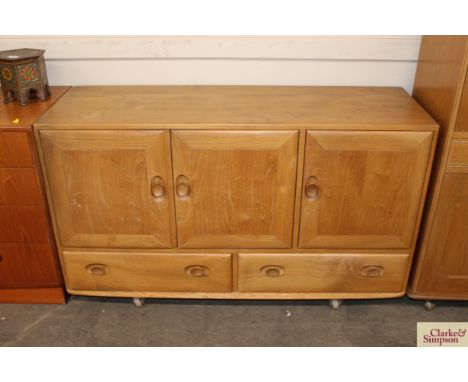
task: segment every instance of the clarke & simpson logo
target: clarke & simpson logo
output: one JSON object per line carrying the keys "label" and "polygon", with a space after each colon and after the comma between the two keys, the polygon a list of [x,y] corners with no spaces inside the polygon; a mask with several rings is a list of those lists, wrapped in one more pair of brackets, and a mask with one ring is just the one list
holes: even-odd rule
{"label": "clarke & simpson logo", "polygon": [[468,323],[450,322],[417,322],[417,346],[468,346]]}

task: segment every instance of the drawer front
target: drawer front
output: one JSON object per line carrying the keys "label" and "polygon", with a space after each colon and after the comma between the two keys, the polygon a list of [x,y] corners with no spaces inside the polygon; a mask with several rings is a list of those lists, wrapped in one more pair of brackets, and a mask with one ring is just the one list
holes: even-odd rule
{"label": "drawer front", "polygon": [[46,212],[43,206],[4,206],[0,205],[0,243],[26,242],[43,243],[49,243],[49,224],[46,216]]}
{"label": "drawer front", "polygon": [[55,259],[52,252],[51,246],[47,244],[19,243],[0,243],[0,287],[5,288],[35,287],[44,286],[56,286],[60,284],[60,280]]}
{"label": "drawer front", "polygon": [[35,168],[0,168],[0,205],[42,205],[42,197],[37,174]]}
{"label": "drawer front", "polygon": [[63,258],[68,290],[111,291],[160,292],[230,292],[232,289],[231,254],[163,254],[141,253],[127,253],[79,252],[63,251]]}
{"label": "drawer front", "polygon": [[28,133],[22,132],[0,132],[0,167],[6,168],[29,167],[34,167],[34,162],[29,142]]}
{"label": "drawer front", "polygon": [[468,173],[468,140],[459,140],[457,139],[452,141],[449,158],[447,171],[450,172]]}
{"label": "drawer front", "polygon": [[370,293],[403,292],[405,279],[409,256],[405,254],[377,255],[361,254],[239,254],[238,273],[238,287],[240,292],[273,292],[277,293],[286,292],[332,293]]}

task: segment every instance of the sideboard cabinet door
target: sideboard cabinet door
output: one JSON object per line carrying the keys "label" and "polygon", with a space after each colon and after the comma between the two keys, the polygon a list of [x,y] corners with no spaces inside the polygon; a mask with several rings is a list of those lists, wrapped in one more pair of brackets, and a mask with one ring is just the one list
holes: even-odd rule
{"label": "sideboard cabinet door", "polygon": [[294,200],[297,166],[298,131],[205,131],[172,131],[172,140],[178,245],[184,248],[289,248],[292,243]]}
{"label": "sideboard cabinet door", "polygon": [[301,210],[299,246],[303,248],[379,248],[386,249],[409,248],[411,244],[425,177],[432,140],[432,132],[376,132],[354,131],[307,131]]}
{"label": "sideboard cabinet door", "polygon": [[174,228],[170,140],[169,132],[152,130],[142,131],[89,131],[41,130],[40,137],[47,176],[53,203],[53,208],[62,246],[75,247],[167,248],[175,245]]}

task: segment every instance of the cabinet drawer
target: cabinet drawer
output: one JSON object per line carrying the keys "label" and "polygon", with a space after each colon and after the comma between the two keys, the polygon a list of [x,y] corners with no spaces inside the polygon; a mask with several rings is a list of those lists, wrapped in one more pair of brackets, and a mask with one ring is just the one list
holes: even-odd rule
{"label": "cabinet drawer", "polygon": [[35,168],[0,168],[0,205],[42,205],[42,197],[37,174]]}
{"label": "cabinet drawer", "polygon": [[37,287],[55,286],[59,285],[60,281],[57,269],[57,265],[51,248],[49,244],[19,243],[0,243],[0,287],[4,288]]}
{"label": "cabinet drawer", "polygon": [[452,141],[449,158],[447,172],[453,172],[468,173],[468,140],[459,140],[457,139]]}
{"label": "cabinet drawer", "polygon": [[77,290],[101,291],[178,292],[230,292],[232,289],[231,254],[171,254],[96,252],[76,252],[64,251],[63,256],[68,289]]}
{"label": "cabinet drawer", "polygon": [[34,167],[34,162],[28,137],[28,133],[20,132],[2,132],[0,135],[0,167],[6,168],[15,167]]}
{"label": "cabinet drawer", "polygon": [[22,242],[49,243],[49,224],[46,216],[46,212],[43,206],[4,206],[0,205],[0,242],[5,243]]}
{"label": "cabinet drawer", "polygon": [[403,292],[404,284],[409,256],[405,254],[378,254],[373,255],[367,254],[239,254],[238,273],[239,271],[238,287],[240,292],[303,292],[326,293]]}

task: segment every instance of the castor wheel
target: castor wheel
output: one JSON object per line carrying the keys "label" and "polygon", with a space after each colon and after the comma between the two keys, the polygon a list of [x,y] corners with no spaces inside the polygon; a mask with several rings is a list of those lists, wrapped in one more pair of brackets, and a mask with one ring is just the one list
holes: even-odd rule
{"label": "castor wheel", "polygon": [[329,299],[329,304],[332,309],[339,309],[343,302],[343,300],[337,299],[331,299],[330,301]]}
{"label": "castor wheel", "polygon": [[135,297],[134,299],[133,297],[133,302],[135,306],[140,307],[142,307],[143,306],[145,302],[145,298],[141,298]]}
{"label": "castor wheel", "polygon": [[435,303],[429,300],[426,300],[424,303],[424,307],[427,311],[431,311],[436,307]]}

